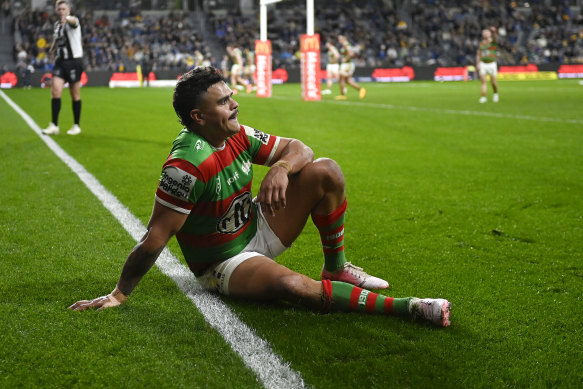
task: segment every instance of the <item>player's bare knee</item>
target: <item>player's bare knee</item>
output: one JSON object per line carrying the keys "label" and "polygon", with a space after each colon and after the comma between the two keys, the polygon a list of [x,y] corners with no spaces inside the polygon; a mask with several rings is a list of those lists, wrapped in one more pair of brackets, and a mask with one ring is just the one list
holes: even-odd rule
{"label": "player's bare knee", "polygon": [[332,159],[328,158],[319,158],[313,162],[315,168],[319,177],[324,188],[328,192],[333,192],[338,191],[343,192],[345,185],[345,181],[343,173],[341,168],[337,162]]}

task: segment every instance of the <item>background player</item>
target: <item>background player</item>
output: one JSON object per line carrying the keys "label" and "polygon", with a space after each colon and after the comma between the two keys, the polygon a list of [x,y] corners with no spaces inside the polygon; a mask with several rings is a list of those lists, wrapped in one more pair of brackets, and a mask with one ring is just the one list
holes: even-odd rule
{"label": "background player", "polygon": [[244,77],[248,82],[248,86],[246,86],[248,92],[255,90],[256,80],[255,74],[256,72],[255,55],[254,50],[249,48],[245,48],[243,52],[245,64],[244,69]]}
{"label": "background player", "polygon": [[61,99],[63,87],[67,81],[69,84],[69,89],[72,99],[74,121],[74,125],[66,133],[70,135],[76,135],[81,133],[80,123],[81,109],[81,76],[83,72],[83,55],[81,31],[81,26],[77,17],[70,15],[71,11],[67,0],[60,0],[56,2],[55,11],[59,18],[54,27],[53,40],[48,53],[55,53],[55,61],[52,73],[51,94],[52,98],[51,103],[52,120],[47,129],[41,131],[47,135],[55,135],[59,134],[58,120],[61,107]]}
{"label": "background player", "polygon": [[340,53],[336,46],[329,41],[327,41],[326,44],[328,61],[326,67],[327,89],[323,90],[321,94],[330,94],[332,93],[331,89],[334,81],[339,79],[339,69]]}
{"label": "background player", "polygon": [[232,64],[230,74],[231,87],[236,95],[236,90],[241,90],[246,87],[249,94],[251,87],[248,82],[243,77],[244,63],[242,55],[241,49],[237,47],[232,44],[228,44],[226,48],[229,58]]}
{"label": "background player", "polygon": [[355,71],[355,65],[353,60],[355,56],[354,49],[346,37],[341,35],[337,38],[341,45],[340,53],[342,59],[339,72],[340,74],[339,80],[340,88],[340,95],[336,96],[335,99],[340,100],[346,100],[346,83],[359,91],[359,96],[362,100],[366,95],[366,89],[360,87],[360,85],[354,81],[352,77]]}
{"label": "background player", "polygon": [[480,42],[476,57],[476,62],[481,85],[481,96],[479,100],[480,103],[487,103],[487,76],[489,76],[493,90],[493,102],[499,102],[497,79],[497,62],[496,64],[498,49],[496,27],[491,27],[482,31],[482,41]]}

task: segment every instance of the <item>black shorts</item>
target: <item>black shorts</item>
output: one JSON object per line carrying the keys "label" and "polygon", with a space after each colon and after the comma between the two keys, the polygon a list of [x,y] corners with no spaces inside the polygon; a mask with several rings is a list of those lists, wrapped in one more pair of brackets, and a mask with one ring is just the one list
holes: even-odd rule
{"label": "black shorts", "polygon": [[75,58],[66,60],[58,59],[56,61],[52,73],[54,77],[58,77],[63,79],[71,84],[78,82],[80,82],[83,71],[83,58]]}

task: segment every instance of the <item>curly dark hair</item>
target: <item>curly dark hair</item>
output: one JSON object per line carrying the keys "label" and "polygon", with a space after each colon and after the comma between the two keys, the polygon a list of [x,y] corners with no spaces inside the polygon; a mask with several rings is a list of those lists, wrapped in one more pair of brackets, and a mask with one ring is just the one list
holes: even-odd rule
{"label": "curly dark hair", "polygon": [[179,79],[175,87],[173,95],[173,106],[181,124],[188,128],[193,122],[190,113],[193,109],[198,108],[201,101],[201,96],[207,91],[209,87],[219,82],[227,82],[220,70],[212,66],[199,66],[183,74]]}

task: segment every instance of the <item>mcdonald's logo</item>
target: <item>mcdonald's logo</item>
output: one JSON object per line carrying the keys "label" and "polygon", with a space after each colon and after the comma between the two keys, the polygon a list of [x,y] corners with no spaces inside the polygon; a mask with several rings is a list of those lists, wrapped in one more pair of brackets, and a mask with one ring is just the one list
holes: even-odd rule
{"label": "mcdonald's logo", "polygon": [[316,35],[302,35],[301,38],[301,50],[302,52],[311,51],[320,51],[320,43],[319,34],[314,34]]}
{"label": "mcdonald's logo", "polygon": [[271,47],[271,41],[267,40],[267,41],[256,40],[255,43],[255,54],[258,55],[271,55],[272,52]]}

